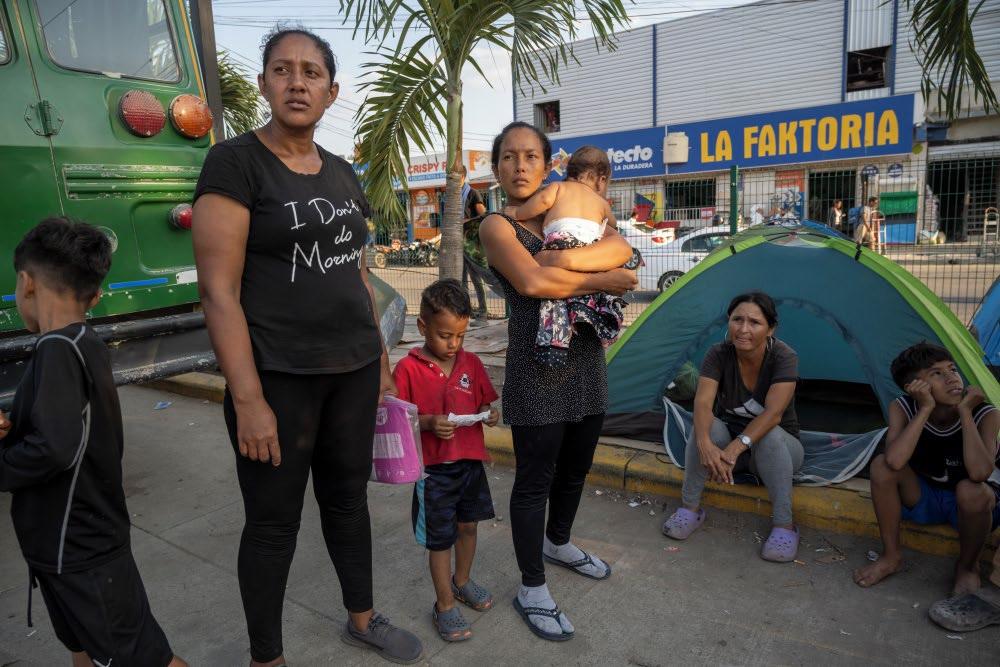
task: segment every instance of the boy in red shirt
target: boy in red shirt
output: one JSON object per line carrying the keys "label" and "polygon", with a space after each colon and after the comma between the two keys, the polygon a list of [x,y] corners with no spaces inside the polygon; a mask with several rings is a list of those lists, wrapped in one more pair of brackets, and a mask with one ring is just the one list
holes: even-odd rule
{"label": "boy in red shirt", "polygon": [[[490,406],[498,397],[478,356],[461,349],[472,311],[468,293],[457,280],[440,280],[429,286],[422,294],[418,327],[425,340],[422,348],[415,348],[397,364],[394,373],[399,398],[418,405],[426,478],[415,485],[412,509],[413,526],[417,542],[428,549],[430,570],[437,598],[432,615],[438,633],[445,641],[462,641],[471,637],[471,628],[454,601],[460,601],[477,611],[486,611],[493,606],[492,594],[470,578],[477,537],[477,521],[494,518],[493,504],[483,463],[487,457],[481,421],[463,427],[448,420],[450,415],[488,415],[481,420],[491,427],[497,424],[499,414]],[[454,545],[455,571],[452,577],[451,550]]]}

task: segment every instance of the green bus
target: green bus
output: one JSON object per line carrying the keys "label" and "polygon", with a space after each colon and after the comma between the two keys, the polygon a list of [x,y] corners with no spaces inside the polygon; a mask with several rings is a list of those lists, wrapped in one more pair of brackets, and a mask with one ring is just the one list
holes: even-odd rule
{"label": "green bus", "polygon": [[[34,338],[25,332],[14,303],[13,249],[25,232],[46,216],[67,215],[101,227],[113,244],[113,263],[99,303],[90,314],[97,330],[111,346],[117,379],[122,383],[137,382],[216,365],[198,306],[198,287],[190,237],[191,199],[203,160],[221,123],[214,123],[185,0],[0,0],[0,281],[0,402],[11,396]],[[386,343],[394,344],[401,335],[406,304],[390,287],[373,276]],[[210,24],[207,33],[214,53]]]}

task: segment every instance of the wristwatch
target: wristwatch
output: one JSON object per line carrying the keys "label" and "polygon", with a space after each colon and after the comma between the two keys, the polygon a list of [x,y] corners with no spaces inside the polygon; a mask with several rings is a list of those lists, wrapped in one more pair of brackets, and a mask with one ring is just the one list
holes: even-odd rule
{"label": "wristwatch", "polygon": [[749,449],[753,443],[752,439],[748,436],[744,434],[740,434],[737,438],[743,445]]}

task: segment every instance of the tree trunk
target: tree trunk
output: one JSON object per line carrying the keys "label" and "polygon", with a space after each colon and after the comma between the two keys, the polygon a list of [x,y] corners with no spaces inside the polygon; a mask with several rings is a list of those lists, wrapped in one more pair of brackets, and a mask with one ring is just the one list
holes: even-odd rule
{"label": "tree trunk", "polygon": [[439,269],[439,277],[461,280],[464,248],[463,237],[463,206],[461,191],[463,157],[462,142],[462,114],[461,81],[457,79],[449,85],[447,104],[447,147],[446,158],[448,166],[447,170],[445,203],[441,229],[441,251]]}

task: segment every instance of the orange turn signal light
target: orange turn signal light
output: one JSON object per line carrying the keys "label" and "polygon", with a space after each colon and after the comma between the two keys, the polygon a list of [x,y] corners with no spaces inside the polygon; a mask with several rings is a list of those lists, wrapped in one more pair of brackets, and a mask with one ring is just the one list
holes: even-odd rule
{"label": "orange turn signal light", "polygon": [[211,131],[213,123],[213,115],[207,103],[199,97],[189,94],[182,94],[173,99],[169,108],[171,123],[178,133],[186,137],[194,139],[200,138],[206,135]]}

